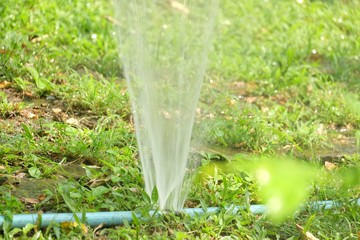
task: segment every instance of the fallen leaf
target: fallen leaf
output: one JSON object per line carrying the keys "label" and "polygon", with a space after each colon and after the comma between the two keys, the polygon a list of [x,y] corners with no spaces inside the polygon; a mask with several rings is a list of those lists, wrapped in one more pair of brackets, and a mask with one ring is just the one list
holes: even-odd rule
{"label": "fallen leaf", "polygon": [[38,115],[34,114],[34,113],[27,110],[23,110],[19,113],[24,117],[30,119],[38,119]]}
{"label": "fallen leaf", "polygon": [[247,103],[253,103],[257,101],[257,97],[246,97],[245,100]]}
{"label": "fallen leaf", "polygon": [[261,107],[261,111],[264,113],[266,113],[270,111],[271,110],[267,107]]}
{"label": "fallen leaf", "polygon": [[8,51],[4,49],[0,49],[0,54],[6,54]]}
{"label": "fallen leaf", "polygon": [[319,135],[323,135],[327,134],[327,132],[326,128],[324,124],[320,124],[318,128],[316,129],[316,133]]}
{"label": "fallen leaf", "polygon": [[185,5],[177,1],[173,0],[169,0],[169,3],[171,7],[179,11],[180,11],[185,14],[189,14],[190,11],[189,10]]}
{"label": "fallen leaf", "polygon": [[312,85],[308,85],[307,87],[307,91],[308,93],[312,93],[313,91],[313,86]]}
{"label": "fallen leaf", "polygon": [[49,37],[49,36],[50,35],[46,34],[42,36],[37,36],[31,39],[31,42],[36,43],[40,42],[45,39]]}
{"label": "fallen leaf", "polygon": [[62,113],[62,109],[58,108],[53,108],[52,110],[55,114],[59,114],[61,111]]}
{"label": "fallen leaf", "polygon": [[327,170],[331,171],[337,168],[337,166],[335,164],[328,161],[325,161],[324,165]]}
{"label": "fallen leaf", "polygon": [[105,19],[111,23],[115,24],[116,25],[121,25],[121,23],[114,18],[110,16],[106,16]]}
{"label": "fallen leaf", "polygon": [[2,81],[4,82],[0,82],[0,89],[2,89],[9,88],[12,84],[13,83],[6,81]]}
{"label": "fallen leaf", "polygon": [[138,188],[129,188],[130,191],[134,193],[139,193],[140,192]]}
{"label": "fallen leaf", "polygon": [[236,100],[234,99],[232,99],[228,101],[228,105],[230,106],[234,106],[236,104]]}
{"label": "fallen leaf", "polygon": [[25,97],[29,97],[29,98],[33,97],[33,93],[29,91],[24,91],[23,93]]}
{"label": "fallen leaf", "polygon": [[73,118],[70,118],[66,120],[65,123],[72,125],[79,126],[79,121],[77,119]]}
{"label": "fallen leaf", "polygon": [[296,227],[298,231],[301,234],[301,238],[304,240],[320,240],[317,238],[311,233],[307,231],[308,232],[304,232],[304,228],[298,224],[296,224]]}
{"label": "fallen leaf", "polygon": [[239,88],[243,89],[246,88],[246,83],[242,81],[237,81],[239,82],[234,82],[230,85],[232,85],[232,87]]}
{"label": "fallen leaf", "polygon": [[45,195],[39,195],[38,198],[39,201],[43,201],[46,197]]}
{"label": "fallen leaf", "polygon": [[16,175],[15,176],[16,179],[22,179],[26,177],[26,173],[22,172],[21,172]]}
{"label": "fallen leaf", "polygon": [[39,200],[35,198],[24,198],[23,201],[24,203],[33,204],[38,204],[39,202]]}
{"label": "fallen leaf", "polygon": [[319,240],[319,239],[315,237],[312,233],[308,232],[306,232],[305,235],[307,240]]}
{"label": "fallen leaf", "polygon": [[[75,228],[79,227],[79,223],[75,222],[63,222],[59,225],[65,230],[70,231],[74,228]],[[81,222],[80,227],[83,232],[83,233],[87,234],[88,232],[88,231],[87,227],[83,224]]]}

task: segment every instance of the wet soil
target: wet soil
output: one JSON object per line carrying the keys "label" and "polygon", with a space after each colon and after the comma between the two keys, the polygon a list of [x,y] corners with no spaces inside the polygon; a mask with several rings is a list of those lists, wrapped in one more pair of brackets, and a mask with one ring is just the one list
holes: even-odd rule
{"label": "wet soil", "polygon": [[12,126],[12,129],[22,129],[21,124],[25,124],[29,126],[35,127],[40,123],[53,122],[51,121],[61,122],[76,126],[92,128],[95,126],[98,117],[90,111],[85,109],[74,109],[72,105],[71,109],[68,104],[55,96],[49,95],[39,98],[30,93],[22,92],[12,88],[0,89],[0,92],[3,92],[7,98],[7,102],[12,105],[12,109],[6,112],[0,113],[0,127],[6,130],[6,126]]}
{"label": "wet soil", "polygon": [[[68,104],[55,96],[49,95],[39,98],[30,93],[20,91],[10,87],[0,88],[0,94],[6,97],[6,104],[10,105],[9,110],[0,109],[0,132],[15,135],[24,131],[22,125],[24,124],[35,130],[34,133],[41,137],[42,135],[42,127],[45,123],[58,122],[65,123],[77,127],[93,128],[99,118],[86,109],[78,109],[70,108]],[[12,195],[20,199],[25,205],[28,211],[33,211],[34,206],[44,200],[47,196],[44,190],[55,191],[59,183],[65,182],[69,178],[74,179],[78,179],[86,175],[83,165],[88,160],[84,159],[80,160],[73,159],[71,156],[67,156],[68,162],[65,164],[61,164],[55,169],[54,174],[51,178],[43,178],[39,179],[33,178],[29,178],[27,173],[22,170],[16,171],[12,174],[7,174],[3,171],[0,171],[0,185],[6,184],[10,187]],[[44,157],[51,159],[55,162],[60,162],[64,156],[60,156],[49,153],[49,155]],[[1,163],[0,166],[5,170]]]}

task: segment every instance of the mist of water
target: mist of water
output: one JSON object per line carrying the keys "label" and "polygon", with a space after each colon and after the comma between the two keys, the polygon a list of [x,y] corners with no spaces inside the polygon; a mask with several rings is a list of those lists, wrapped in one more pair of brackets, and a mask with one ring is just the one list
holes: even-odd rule
{"label": "mist of water", "polygon": [[115,11],[118,23],[119,51],[121,57],[128,86],[133,112],[143,174],[145,182],[145,190],[150,196],[155,188],[158,194],[158,204],[160,209],[177,210],[183,207],[189,187],[188,175],[192,166],[188,159],[196,108],[206,68],[207,55],[211,42],[214,24],[220,0],[114,0]]}

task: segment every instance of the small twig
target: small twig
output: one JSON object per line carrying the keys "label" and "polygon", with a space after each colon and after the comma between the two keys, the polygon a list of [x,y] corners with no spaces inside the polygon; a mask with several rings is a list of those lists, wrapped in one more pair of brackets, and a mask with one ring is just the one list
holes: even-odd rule
{"label": "small twig", "polygon": [[300,234],[301,234],[301,238],[304,240],[319,240],[319,239],[315,237],[312,233],[308,232],[304,232],[304,228],[298,224],[296,224],[296,227]]}
{"label": "small twig", "polygon": [[120,24],[121,26],[120,22],[111,16],[106,16],[105,19],[111,23],[119,26]]}

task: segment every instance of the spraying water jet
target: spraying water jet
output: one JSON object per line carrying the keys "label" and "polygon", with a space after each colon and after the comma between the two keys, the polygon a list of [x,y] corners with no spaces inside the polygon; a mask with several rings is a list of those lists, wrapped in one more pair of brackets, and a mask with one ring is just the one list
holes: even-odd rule
{"label": "spraying water jet", "polygon": [[189,0],[180,2],[172,0],[167,1],[161,0],[146,1],[142,0],[134,0],[130,1],[114,0],[118,22],[119,53],[122,60],[132,106],[143,174],[145,182],[145,189],[150,197],[155,189],[158,195],[158,204],[160,209],[177,210],[182,208],[188,191],[189,175],[187,170],[194,167],[188,160],[192,132],[197,104],[206,67],[207,54],[210,47],[214,24],[218,8],[219,0]]}

